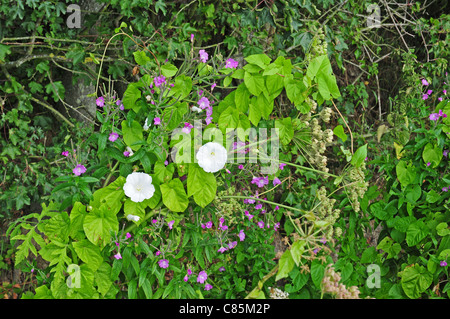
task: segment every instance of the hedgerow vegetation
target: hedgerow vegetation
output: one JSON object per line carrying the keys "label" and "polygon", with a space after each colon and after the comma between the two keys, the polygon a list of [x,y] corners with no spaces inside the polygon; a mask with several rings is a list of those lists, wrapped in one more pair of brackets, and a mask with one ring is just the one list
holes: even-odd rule
{"label": "hedgerow vegetation", "polygon": [[447,93],[450,19],[447,0],[416,1],[256,0],[187,1],[141,0],[51,1],[21,0],[0,2],[0,153],[1,291],[3,298],[208,299],[278,298],[301,299],[449,299],[448,265],[450,252],[449,203],[450,172],[448,168],[450,105]]}

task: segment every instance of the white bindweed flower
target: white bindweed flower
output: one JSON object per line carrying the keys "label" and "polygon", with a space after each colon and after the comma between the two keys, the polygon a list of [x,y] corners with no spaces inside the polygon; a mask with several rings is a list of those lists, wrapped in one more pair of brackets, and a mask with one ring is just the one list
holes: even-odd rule
{"label": "white bindweed flower", "polygon": [[127,220],[137,222],[140,220],[140,217],[135,215],[129,214],[126,216]]}
{"label": "white bindweed flower", "polygon": [[205,172],[213,172],[213,173],[218,171],[224,167],[227,160],[227,152],[225,148],[221,144],[214,142],[209,142],[204,145],[200,147],[196,155],[196,158],[198,162],[199,166],[203,168]]}
{"label": "white bindweed flower", "polygon": [[152,183],[152,177],[146,173],[140,172],[133,172],[127,176],[126,181],[123,187],[125,194],[134,202],[141,202],[152,197],[155,191],[155,187]]}
{"label": "white bindweed flower", "polygon": [[149,127],[150,129],[151,124],[148,123],[148,119],[147,117],[143,126],[144,131],[148,131]]}
{"label": "white bindweed flower", "polygon": [[193,107],[192,105],[191,110],[195,112],[200,113],[203,111],[201,108],[194,106]]}

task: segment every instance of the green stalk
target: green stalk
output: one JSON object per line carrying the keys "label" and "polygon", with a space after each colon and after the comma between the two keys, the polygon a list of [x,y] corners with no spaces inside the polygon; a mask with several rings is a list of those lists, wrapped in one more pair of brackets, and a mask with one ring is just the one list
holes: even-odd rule
{"label": "green stalk", "polygon": [[301,209],[296,208],[281,204],[270,201],[249,196],[241,196],[228,195],[224,196],[220,196],[219,198],[228,198],[247,199],[251,199],[258,200],[258,201],[274,205],[288,209],[297,211],[303,213],[307,213],[307,212]]}

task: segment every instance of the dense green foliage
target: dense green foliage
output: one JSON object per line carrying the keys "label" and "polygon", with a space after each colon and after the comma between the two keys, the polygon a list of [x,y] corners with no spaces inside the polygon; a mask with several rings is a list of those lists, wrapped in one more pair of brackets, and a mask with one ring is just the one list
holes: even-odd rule
{"label": "dense green foliage", "polygon": [[[274,298],[287,293],[289,298],[449,298],[448,265],[450,251],[449,204],[450,174],[448,170],[450,111],[447,95],[450,21],[444,1],[435,1],[425,8],[419,3],[394,5],[381,0],[379,28],[368,23],[378,10],[364,1],[227,1],[97,1],[95,11],[81,11],[81,28],[68,28],[68,7],[74,1],[2,1],[0,28],[1,107],[0,128],[0,212],[8,242],[2,243],[0,269],[17,268],[33,279],[21,291],[22,298]],[[208,142],[228,143],[230,130],[234,132],[229,155],[240,159],[211,172],[194,161],[198,148]],[[67,103],[68,73],[74,83],[84,83],[96,108],[93,116]],[[126,189],[133,171],[147,174],[155,187],[151,197],[137,202]]]}

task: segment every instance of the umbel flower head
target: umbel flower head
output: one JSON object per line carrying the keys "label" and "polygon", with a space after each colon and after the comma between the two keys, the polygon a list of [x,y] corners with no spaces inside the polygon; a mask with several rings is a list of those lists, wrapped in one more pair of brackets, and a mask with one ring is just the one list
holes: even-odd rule
{"label": "umbel flower head", "polygon": [[126,196],[130,197],[133,202],[141,202],[152,197],[155,191],[155,187],[152,183],[152,177],[146,173],[140,172],[133,172],[127,176],[126,181],[123,187]]}
{"label": "umbel flower head", "polygon": [[227,152],[225,148],[221,144],[214,142],[209,142],[204,145],[200,147],[196,155],[196,158],[200,167],[204,169],[205,172],[211,172],[213,173],[218,171],[224,167],[227,160]]}

